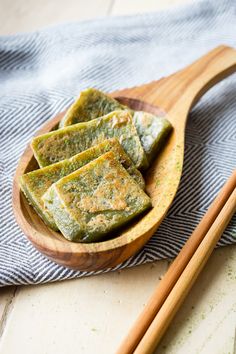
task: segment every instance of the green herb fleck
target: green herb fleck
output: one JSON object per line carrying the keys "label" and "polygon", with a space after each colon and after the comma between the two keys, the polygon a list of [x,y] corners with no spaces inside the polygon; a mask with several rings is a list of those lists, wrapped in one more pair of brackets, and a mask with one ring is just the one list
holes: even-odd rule
{"label": "green herb fleck", "polygon": [[156,186],[159,186],[160,184],[160,180],[158,178],[156,181]]}

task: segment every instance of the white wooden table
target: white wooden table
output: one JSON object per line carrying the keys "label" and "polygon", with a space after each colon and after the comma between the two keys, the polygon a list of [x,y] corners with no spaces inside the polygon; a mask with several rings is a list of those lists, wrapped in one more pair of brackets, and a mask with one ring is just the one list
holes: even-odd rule
{"label": "white wooden table", "polygon": [[[109,354],[113,353],[142,308],[169,265],[168,261],[160,261],[154,263],[103,275],[45,285],[11,287],[0,289],[0,354],[68,354],[72,353],[99,354]],[[216,250],[195,285],[162,341],[157,352],[165,354],[234,354],[234,344],[236,320],[236,245]],[[97,16],[127,14],[148,11],[154,11],[181,4],[189,0],[71,0],[61,0],[0,0],[0,35],[33,30],[56,23],[92,18]]]}

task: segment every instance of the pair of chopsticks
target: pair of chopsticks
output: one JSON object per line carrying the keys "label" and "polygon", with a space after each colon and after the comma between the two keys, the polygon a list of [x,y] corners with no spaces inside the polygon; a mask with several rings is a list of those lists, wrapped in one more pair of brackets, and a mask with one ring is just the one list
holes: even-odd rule
{"label": "pair of chopsticks", "polygon": [[199,274],[206,263],[214,248],[233,215],[236,210],[236,170],[235,170],[214,201],[176,258],[173,262],[162,280],[158,285],[150,299],[119,348],[116,354],[149,354],[153,353],[177,311],[184,300]]}

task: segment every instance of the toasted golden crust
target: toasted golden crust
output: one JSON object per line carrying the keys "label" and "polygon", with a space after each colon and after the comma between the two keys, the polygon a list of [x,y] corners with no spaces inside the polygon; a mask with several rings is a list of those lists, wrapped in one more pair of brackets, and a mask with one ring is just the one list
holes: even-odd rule
{"label": "toasted golden crust", "polygon": [[135,127],[132,122],[132,117],[128,111],[115,111],[103,117],[88,122],[75,124],[40,136],[35,137],[32,141],[31,146],[34,152],[35,157],[41,167],[43,167],[70,157],[91,147],[109,138],[117,138],[124,149],[134,163],[137,168],[146,168],[148,165],[147,159]]}
{"label": "toasted golden crust", "polygon": [[81,122],[89,121],[108,114],[113,111],[127,109],[129,108],[121,104],[116,100],[102,92],[98,90],[93,88],[89,88],[81,92],[78,98],[71,106],[63,118],[60,123],[60,128]]}
{"label": "toasted golden crust", "polygon": [[56,223],[59,229],[65,237],[73,241],[82,242],[94,242],[102,239],[108,233],[125,223],[151,206],[150,198],[143,191],[115,157],[114,153],[111,151],[104,154],[73,173],[61,179],[52,185],[43,197],[46,206],[53,215]]}
{"label": "toasted golden crust", "polygon": [[20,186],[26,197],[47,225],[54,229],[57,229],[53,218],[44,207],[44,204],[42,200],[43,195],[52,184],[56,182],[61,178],[73,172],[108,151],[113,151],[116,157],[140,186],[143,190],[145,186],[143,178],[140,172],[136,168],[125,152],[116,138],[105,140],[105,141],[83,152],[76,155],[71,158],[28,173],[20,177]]}

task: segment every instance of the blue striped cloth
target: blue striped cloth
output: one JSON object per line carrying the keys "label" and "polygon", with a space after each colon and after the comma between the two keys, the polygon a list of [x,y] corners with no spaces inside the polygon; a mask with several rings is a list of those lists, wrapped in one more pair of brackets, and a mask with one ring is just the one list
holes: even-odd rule
{"label": "blue striped cloth", "polygon": [[[0,185],[0,215],[1,219],[0,240],[0,285],[40,283],[84,276],[93,273],[76,272],[57,265],[46,258],[35,249],[20,230],[15,221],[11,205],[12,179],[18,160],[35,131],[46,121],[71,104],[80,91],[88,87],[96,87],[106,91],[139,85],[172,73],[188,64],[211,49],[222,43],[236,47],[236,31],[235,0],[214,0],[210,1],[198,1],[172,11],[124,17],[107,18],[86,22],[67,24],[31,33],[0,37],[0,120],[1,124]],[[217,193],[231,173],[236,164],[236,79],[235,74],[209,91],[191,112],[187,127],[184,171],[178,194],[164,222],[156,233],[139,254],[115,269],[128,267],[164,258],[175,257]],[[218,245],[233,244],[236,240],[236,220],[234,218]]]}

